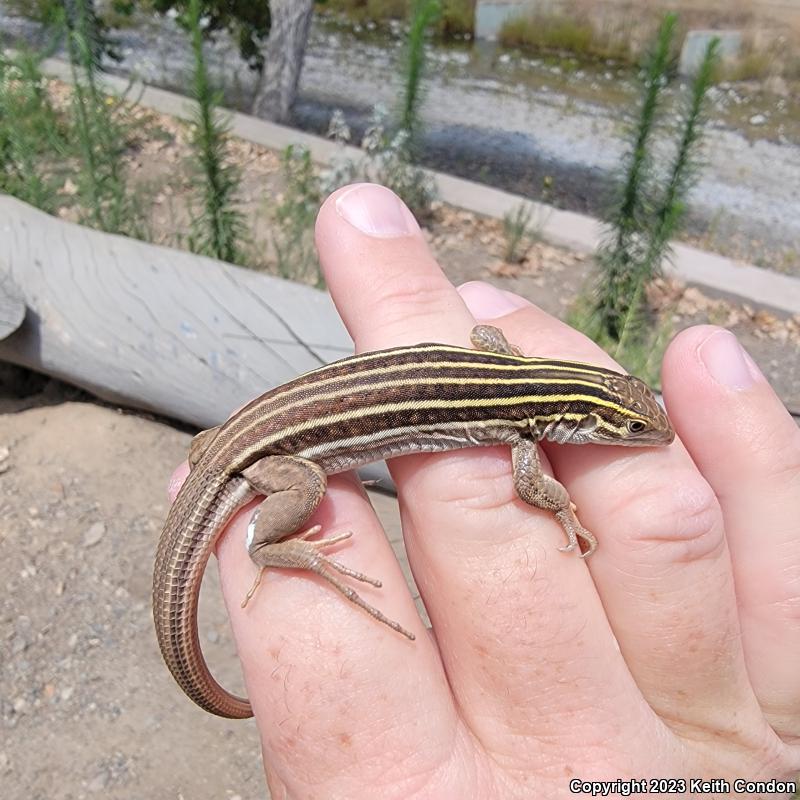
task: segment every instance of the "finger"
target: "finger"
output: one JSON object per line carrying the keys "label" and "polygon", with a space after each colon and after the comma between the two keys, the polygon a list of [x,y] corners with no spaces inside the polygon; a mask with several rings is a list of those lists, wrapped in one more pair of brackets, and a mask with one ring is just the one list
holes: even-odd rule
{"label": "finger", "polygon": [[417,224],[407,207],[394,193],[383,187],[370,184],[357,184],[339,190],[329,197],[321,209],[316,228],[316,239],[321,261],[334,302],[360,352],[425,341],[440,341],[468,345],[470,331],[474,321],[461,299],[432,256]]}
{"label": "finger", "polygon": [[[761,718],[747,678],[740,638],[732,571],[719,506],[713,492],[679,442],[663,448],[577,447],[550,446],[547,450],[557,477],[567,485],[583,524],[596,534],[601,544],[588,563],[625,660],[645,697],[659,715],[675,724],[728,726],[732,707]],[[542,356],[558,356],[614,367],[613,362],[594,343],[533,306],[498,320],[502,328],[525,352]]]}
{"label": "finger", "polygon": [[169,481],[167,490],[170,502],[174,502],[181,487],[188,476],[190,471],[188,461],[183,461],[173,472]]}
{"label": "finger", "polygon": [[[507,750],[523,743],[520,733],[530,732],[537,742],[526,741],[524,756],[530,758],[530,747],[554,747],[562,755],[579,743],[562,741],[563,715],[589,713],[616,719],[616,709],[596,709],[596,697],[609,693],[618,699],[635,689],[623,664],[582,561],[557,551],[564,534],[550,515],[525,505],[514,494],[508,448],[493,448],[478,451],[402,458],[391,463],[399,491],[408,551],[414,574],[432,621],[449,680],[462,711],[487,747]],[[429,253],[423,237],[395,196],[382,188],[362,185],[339,190],[322,207],[317,226],[317,239],[327,284],[359,351],[430,340],[465,344],[474,319]],[[634,718],[640,709],[633,705],[628,711]]]}
{"label": "finger", "polygon": [[690,454],[710,484],[720,502],[733,563],[737,598],[748,672],[761,705],[774,728],[785,736],[800,736],[800,682],[796,665],[800,662],[800,431],[759,370],[730,332],[711,326],[702,326],[682,332],[671,345],[664,362],[665,397],[674,422]]}
{"label": "finger", "polygon": [[[408,775],[433,772],[450,751],[454,714],[436,658],[419,621],[409,617],[404,578],[366,496],[353,476],[332,477],[326,497],[308,524],[321,524],[325,537],[352,530],[354,538],[332,548],[329,554],[348,566],[371,575],[379,564],[384,585],[381,590],[362,583],[354,584],[364,599],[416,631],[419,639],[413,643],[381,625],[340,597],[327,583],[304,572],[269,570],[246,609],[240,608],[244,592],[252,583],[256,572],[245,547],[245,534],[253,504],[236,517],[218,548],[222,586],[244,672],[245,683],[261,733],[265,761],[270,767],[271,788],[284,787],[286,796],[359,796],[356,786],[404,780]],[[411,651],[425,667],[410,679],[404,667]],[[449,721],[449,725],[419,725],[419,719]]]}

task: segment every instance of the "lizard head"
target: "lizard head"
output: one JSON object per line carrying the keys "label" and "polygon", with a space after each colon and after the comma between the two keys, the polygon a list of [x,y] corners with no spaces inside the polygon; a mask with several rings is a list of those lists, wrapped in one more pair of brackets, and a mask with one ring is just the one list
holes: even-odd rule
{"label": "lizard head", "polygon": [[608,372],[601,380],[603,391],[587,409],[578,414],[572,413],[547,425],[542,433],[543,438],[560,443],[585,443],[633,446],[650,446],[667,445],[674,440],[674,431],[666,414],[659,404],[652,390],[637,377]]}

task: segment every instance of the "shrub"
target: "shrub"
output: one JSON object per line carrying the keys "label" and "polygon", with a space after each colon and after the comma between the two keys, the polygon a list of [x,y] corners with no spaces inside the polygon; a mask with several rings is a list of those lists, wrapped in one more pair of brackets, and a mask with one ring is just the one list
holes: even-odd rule
{"label": "shrub", "polygon": [[661,92],[667,82],[677,18],[671,14],[664,18],[654,47],[643,72],[642,95],[637,121],[632,131],[622,180],[616,199],[607,216],[608,235],[596,253],[599,275],[591,301],[581,301],[574,321],[593,338],[624,362],[631,354],[651,352],[653,345],[644,324],[647,284],[659,275],[663,261],[668,256],[670,239],[679,231],[685,216],[687,197],[698,172],[697,153],[701,140],[704,103],[718,58],[718,39],[708,45],[702,65],[693,83],[683,114],[674,159],[665,170],[655,163],[652,141],[661,100]]}
{"label": "shrub", "polygon": [[27,50],[21,50],[14,58],[0,55],[0,190],[51,213],[56,210],[57,182],[47,169],[47,162],[65,154],[67,147],[61,124],[48,98],[46,83],[40,69],[41,57]]}
{"label": "shrub", "polygon": [[504,46],[539,52],[540,51],[565,52],[588,58],[627,60],[631,58],[629,48],[624,38],[600,34],[588,20],[566,14],[550,13],[539,13],[513,18],[504,23],[498,35],[499,43]]}
{"label": "shrub", "polygon": [[220,93],[211,87],[204,58],[200,0],[190,0],[186,23],[191,37],[194,62],[193,79],[193,92],[196,103],[191,141],[194,168],[193,183],[200,200],[202,212],[193,216],[188,243],[193,251],[233,263],[243,263],[244,256],[241,244],[245,235],[244,217],[237,207],[236,198],[241,182],[240,170],[226,158],[228,122],[220,118],[219,111]]}

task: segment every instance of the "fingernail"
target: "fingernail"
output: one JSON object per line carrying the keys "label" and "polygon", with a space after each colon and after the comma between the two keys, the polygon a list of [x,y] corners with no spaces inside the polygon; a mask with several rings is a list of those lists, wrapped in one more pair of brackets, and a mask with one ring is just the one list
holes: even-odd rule
{"label": "fingernail", "polygon": [[719,383],[728,388],[740,390],[750,388],[759,378],[760,372],[755,364],[743,349],[734,335],[726,330],[718,330],[710,335],[697,349],[701,360],[712,377]]}
{"label": "fingernail", "polygon": [[459,286],[458,290],[469,310],[476,319],[489,320],[504,316],[530,304],[527,300],[512,293],[501,290],[487,283],[479,281],[471,281]]}
{"label": "fingernail", "polygon": [[380,238],[392,238],[411,235],[419,232],[419,226],[409,210],[396,194],[383,186],[365,183],[355,185],[342,193],[336,200],[336,208],[339,215],[356,228],[367,235]]}

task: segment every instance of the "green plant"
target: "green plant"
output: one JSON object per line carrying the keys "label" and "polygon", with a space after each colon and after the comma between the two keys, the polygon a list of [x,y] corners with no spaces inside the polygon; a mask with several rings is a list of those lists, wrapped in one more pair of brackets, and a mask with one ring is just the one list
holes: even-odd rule
{"label": "green plant", "polygon": [[63,160],[66,144],[61,123],[49,100],[44,77],[40,69],[41,56],[23,48],[13,57],[0,55],[0,190],[51,213],[55,212],[58,176],[53,174],[50,162]]}
{"label": "green plant", "polygon": [[365,156],[356,162],[344,153],[344,145],[350,141],[350,131],[341,112],[337,110],[332,116],[328,135],[342,146],[341,152],[332,159],[330,166],[320,177],[320,189],[323,197],[343,185],[357,181],[379,183],[391,188],[406,204],[420,220],[430,216],[432,203],[437,195],[434,182],[425,170],[411,163],[408,156],[408,133],[402,129],[393,134],[389,133],[388,113],[384,107],[377,105],[373,110],[372,118],[361,141],[361,148]]}
{"label": "green plant", "polygon": [[635,324],[623,330],[622,335],[618,341],[597,330],[591,295],[582,295],[567,313],[568,324],[591,335],[595,341],[630,372],[643,380],[654,388],[660,387],[660,367],[665,349],[673,334],[672,311],[670,307],[663,308],[658,316],[654,317],[646,330],[640,324]]}
{"label": "green plant", "polygon": [[673,162],[667,173],[667,184],[661,189],[655,214],[649,225],[649,240],[643,270],[646,281],[656,275],[668,252],[669,242],[679,230],[686,215],[686,201],[690,190],[696,179],[699,168],[697,161],[698,146],[702,138],[705,100],[709,89],[713,83],[714,73],[719,60],[719,38],[712,38],[707,47],[700,67],[692,83],[688,101],[681,120],[682,133]]}
{"label": "green plant", "polygon": [[435,196],[435,186],[427,172],[407,162],[406,133],[402,130],[392,135],[387,133],[388,114],[384,108],[376,107],[370,124],[361,142],[364,157],[355,161],[344,152],[344,147],[350,140],[351,134],[341,111],[334,111],[327,134],[341,146],[341,151],[333,158],[329,167],[320,174],[316,171],[309,151],[306,147],[291,146],[283,153],[282,172],[285,187],[274,213],[276,225],[273,240],[278,272],[282,277],[323,285],[313,238],[313,227],[322,199],[343,185],[354,182],[372,182],[384,184],[397,193],[421,220],[430,215],[432,202]]}
{"label": "green plant", "polygon": [[185,21],[191,37],[193,57],[193,93],[196,105],[193,115],[191,142],[193,167],[193,185],[200,198],[201,212],[193,216],[188,240],[191,251],[234,263],[242,263],[244,259],[242,244],[245,234],[245,220],[237,206],[236,199],[241,180],[239,169],[226,158],[229,123],[218,115],[220,93],[211,87],[204,57],[200,0],[190,0]]}
{"label": "green plant", "polygon": [[285,188],[275,212],[276,225],[273,235],[273,244],[276,255],[278,273],[284,278],[304,281],[320,287],[324,284],[315,249],[313,234],[314,223],[322,198],[319,179],[315,171],[309,150],[301,146],[290,146],[283,152],[282,167]]}
{"label": "green plant", "polygon": [[442,0],[442,9],[436,29],[439,35],[445,38],[467,35],[471,36],[474,32],[475,10],[475,0]]}
{"label": "green plant", "polygon": [[545,176],[542,183],[541,202],[537,203],[521,203],[503,215],[503,224],[505,243],[503,258],[507,263],[519,263],[524,260],[526,252],[532,242],[538,241],[541,237],[541,233],[552,211],[546,204],[549,199],[552,186],[552,180],[551,176]]}
{"label": "green plant", "polygon": [[673,14],[668,14],[660,27],[655,47],[649,57],[643,73],[643,95],[636,124],[633,130],[621,189],[607,217],[610,235],[597,251],[597,261],[600,268],[600,279],[597,287],[594,309],[597,325],[594,337],[606,336],[615,341],[619,341],[624,327],[632,323],[641,307],[643,285],[652,275],[648,273],[652,265],[645,260],[644,255],[648,248],[646,241],[648,229],[652,224],[652,210],[655,204],[648,177],[652,169],[651,139],[655,125],[660,94],[667,82],[670,55],[678,18]]}
{"label": "green plant", "polygon": [[67,48],[73,80],[72,101],[72,126],[80,154],[80,172],[78,178],[78,195],[81,205],[81,219],[102,230],[142,237],[144,232],[141,223],[141,209],[127,185],[123,162],[127,139],[127,130],[122,118],[122,102],[102,92],[99,83],[98,33],[95,27],[97,18],[90,0],[75,0],[70,5],[70,14],[63,16],[61,22],[66,32]]}
{"label": "green plant", "polygon": [[86,27],[92,38],[90,45],[93,57],[98,67],[104,55],[118,60],[113,41],[109,33],[109,28],[114,27],[113,23],[129,17],[133,9],[133,0],[107,0],[103,4],[103,13],[98,13],[95,0],[7,0],[4,4],[16,13],[40,23],[44,27],[54,30],[63,35],[65,23],[69,29],[82,26],[81,17],[89,19]]}
{"label": "green plant", "polygon": [[[343,13],[355,22],[384,22],[388,20],[398,20],[407,18],[411,0],[316,0],[317,5],[321,8]],[[474,30],[475,8],[476,0],[441,0],[441,13],[431,27],[434,33],[443,39],[473,35]]]}
{"label": "green plant", "polygon": [[627,38],[622,35],[614,35],[598,32],[588,19],[564,13],[541,12],[511,18],[502,25],[498,38],[501,46],[533,51],[557,52],[572,53],[586,58],[603,59],[630,60],[631,56]]}
{"label": "green plant", "polygon": [[663,261],[668,256],[670,239],[677,233],[685,217],[687,197],[698,171],[697,152],[701,139],[704,103],[718,59],[718,39],[710,42],[700,69],[693,82],[679,128],[680,135],[672,162],[666,170],[656,169],[651,142],[660,105],[661,90],[666,85],[677,18],[667,14],[662,23],[655,46],[644,71],[643,96],[627,159],[624,182],[608,217],[609,235],[595,254],[600,274],[591,302],[581,302],[574,318],[581,328],[630,368],[643,355],[658,350],[660,333],[655,337],[645,327],[646,287],[660,272]]}
{"label": "green plant", "polygon": [[403,200],[418,220],[423,221],[431,216],[433,203],[436,193],[434,181],[425,171],[411,163],[408,158],[408,139],[405,131],[400,131],[390,137],[378,129],[373,129],[365,134],[362,146],[367,151],[367,177],[372,182],[381,184],[391,189]]}
{"label": "green plant", "polygon": [[318,5],[346,15],[351,19],[357,22],[376,21],[384,21],[388,19],[402,19],[406,17],[408,8],[408,0],[315,0]]}
{"label": "green plant", "polygon": [[509,263],[519,263],[524,260],[526,252],[530,244],[531,238],[529,232],[535,208],[529,203],[522,202],[503,215],[503,226],[505,241],[505,245],[503,253],[503,260]]}
{"label": "green plant", "polygon": [[410,25],[406,43],[405,68],[405,77],[399,117],[400,128],[408,133],[408,147],[413,146],[420,130],[420,109],[422,98],[422,81],[425,65],[425,37],[430,26],[439,18],[441,11],[440,0],[413,0],[411,8]]}
{"label": "green plant", "polygon": [[[209,37],[224,29],[238,42],[241,57],[254,69],[261,71],[264,63],[263,50],[271,28],[270,3],[263,0],[256,2],[252,0],[200,0],[199,15],[203,20],[202,32]],[[190,16],[193,0],[149,0],[149,4],[158,12],[165,13],[171,9]]]}

